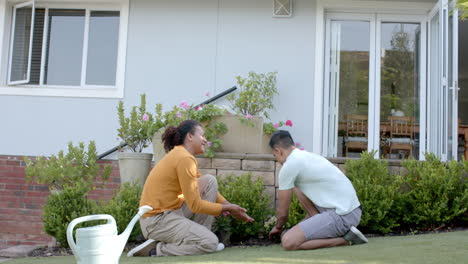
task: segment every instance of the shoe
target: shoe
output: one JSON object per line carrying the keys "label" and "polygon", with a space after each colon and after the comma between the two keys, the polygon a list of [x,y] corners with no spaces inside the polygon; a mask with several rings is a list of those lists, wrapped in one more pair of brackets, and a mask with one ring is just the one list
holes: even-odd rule
{"label": "shoe", "polygon": [[217,246],[217,247],[216,251],[220,251],[224,249],[225,247],[223,243],[219,243]]}
{"label": "shoe", "polygon": [[346,240],[352,245],[362,244],[364,243],[368,243],[368,239],[355,227],[353,225],[350,229],[343,237]]}
{"label": "shoe", "polygon": [[127,257],[138,256],[156,256],[156,241],[152,239],[148,239],[148,240],[139,245],[128,252]]}

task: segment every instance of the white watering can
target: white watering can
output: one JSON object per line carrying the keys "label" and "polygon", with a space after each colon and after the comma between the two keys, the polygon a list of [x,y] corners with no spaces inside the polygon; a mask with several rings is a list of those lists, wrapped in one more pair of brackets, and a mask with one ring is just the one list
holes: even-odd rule
{"label": "white watering can", "polygon": [[[91,215],[77,218],[70,222],[67,229],[67,239],[71,249],[76,259],[78,264],[119,264],[119,259],[128,239],[135,224],[143,214],[153,209],[147,205],[139,208],[138,212],[133,218],[124,231],[118,236],[117,226],[114,218],[110,215],[105,214],[95,215]],[[107,220],[106,224],[83,228],[76,229],[76,244],[73,238],[73,229],[77,224],[95,220]]]}

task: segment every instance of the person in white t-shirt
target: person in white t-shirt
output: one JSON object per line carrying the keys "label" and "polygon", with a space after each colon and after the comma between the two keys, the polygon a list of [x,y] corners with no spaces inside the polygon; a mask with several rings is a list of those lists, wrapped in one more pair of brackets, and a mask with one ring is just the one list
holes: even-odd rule
{"label": "person in white t-shirt", "polygon": [[[269,144],[277,161],[282,165],[278,178],[279,186],[277,216],[277,222],[269,234],[270,238],[283,233],[281,240],[283,248],[287,250],[303,250],[337,246],[367,243],[368,239],[355,227],[360,223],[362,209],[352,183],[336,166],[320,155],[297,149],[289,132],[280,129],[272,135]],[[289,208],[293,191],[306,212],[306,216],[304,220],[287,231],[282,230],[288,219]]]}

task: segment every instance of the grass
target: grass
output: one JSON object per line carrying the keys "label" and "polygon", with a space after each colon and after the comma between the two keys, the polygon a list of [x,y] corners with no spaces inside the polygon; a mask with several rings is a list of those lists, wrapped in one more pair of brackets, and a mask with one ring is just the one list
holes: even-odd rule
{"label": "grass", "polygon": [[[372,264],[388,264],[392,263],[411,264],[422,264],[441,263],[445,264],[466,263],[468,256],[468,231],[408,236],[370,238],[368,244],[306,251],[285,251],[278,245],[263,247],[229,248],[217,253],[195,256],[166,257],[154,258],[129,258],[122,256],[120,260],[120,264],[169,263],[175,264],[192,263],[231,264],[235,263],[250,264],[300,264],[304,263],[319,264],[342,264],[349,263]],[[6,262],[8,264],[68,264],[76,263],[74,257],[28,258],[18,259]]]}

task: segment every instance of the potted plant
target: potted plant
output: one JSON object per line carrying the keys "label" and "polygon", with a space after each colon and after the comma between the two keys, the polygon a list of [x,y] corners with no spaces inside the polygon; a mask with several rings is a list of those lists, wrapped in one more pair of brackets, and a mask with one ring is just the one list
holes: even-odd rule
{"label": "potted plant", "polygon": [[[183,120],[192,119],[198,121],[205,126],[205,136],[208,141],[208,147],[205,153],[205,157],[213,157],[215,152],[221,150],[222,142],[219,137],[227,132],[225,124],[218,122],[212,122],[213,118],[216,116],[222,115],[226,113],[226,109],[213,104],[197,106],[189,105],[184,99],[178,106],[174,106],[171,110],[164,113],[160,118],[165,120],[165,124],[174,126],[178,126]],[[165,152],[161,139],[163,131],[161,130],[155,133],[152,139],[155,162],[159,161],[164,156]]]}
{"label": "potted plant", "polygon": [[153,154],[149,153],[142,153],[143,149],[148,147],[155,132],[164,127],[164,123],[161,118],[162,112],[162,105],[156,105],[156,114],[154,118],[150,113],[146,111],[146,95],[142,93],[139,107],[132,107],[129,118],[125,116],[124,102],[120,101],[118,107],[117,106],[120,127],[118,130],[118,137],[122,139],[128,146],[128,149],[132,152],[120,152],[118,156],[119,160],[119,164],[121,183],[128,182],[138,182],[143,185],[149,173]]}
{"label": "potted plant", "polygon": [[216,120],[225,123],[230,133],[220,137],[223,141],[223,151],[237,153],[266,153],[262,148],[263,132],[263,126],[264,118],[269,119],[268,111],[274,109],[273,99],[278,93],[276,86],[276,72],[272,72],[264,74],[258,74],[254,72],[249,72],[247,79],[238,75],[236,78],[239,91],[238,93],[228,95],[227,98],[232,108],[236,115],[225,115],[221,117],[217,117]]}

